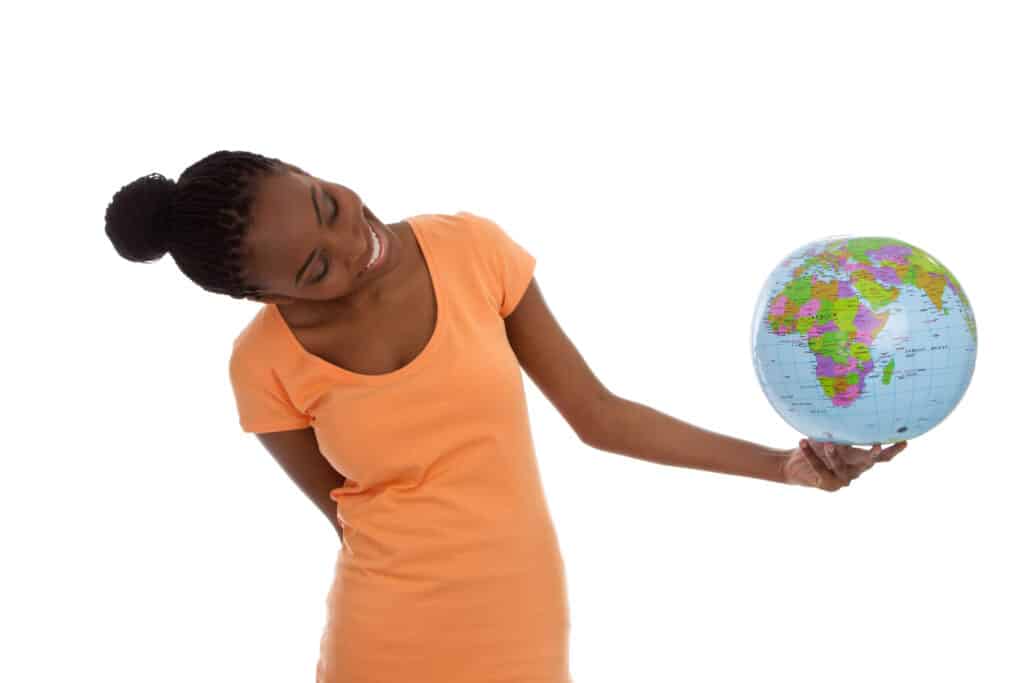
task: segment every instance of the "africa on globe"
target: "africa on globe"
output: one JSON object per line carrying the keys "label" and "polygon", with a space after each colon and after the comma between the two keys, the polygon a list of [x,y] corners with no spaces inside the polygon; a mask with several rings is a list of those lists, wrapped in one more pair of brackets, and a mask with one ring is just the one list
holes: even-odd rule
{"label": "africa on globe", "polygon": [[812,242],[790,253],[770,274],[760,294],[752,322],[752,357],[759,383],[772,406],[789,425],[810,439],[848,445],[898,442],[915,438],[935,427],[951,413],[965,393],[973,375],[977,346],[977,327],[966,292],[951,272],[926,252],[897,238],[843,236]]}

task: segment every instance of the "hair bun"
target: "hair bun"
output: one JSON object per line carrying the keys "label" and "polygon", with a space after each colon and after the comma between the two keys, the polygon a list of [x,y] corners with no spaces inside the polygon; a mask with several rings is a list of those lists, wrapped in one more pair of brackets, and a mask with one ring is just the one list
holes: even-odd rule
{"label": "hair bun", "polygon": [[126,259],[137,262],[146,262],[160,259],[168,250],[169,238],[171,234],[172,202],[178,183],[158,173],[152,173],[139,178],[117,191],[106,209],[105,218],[105,232],[119,254]]}

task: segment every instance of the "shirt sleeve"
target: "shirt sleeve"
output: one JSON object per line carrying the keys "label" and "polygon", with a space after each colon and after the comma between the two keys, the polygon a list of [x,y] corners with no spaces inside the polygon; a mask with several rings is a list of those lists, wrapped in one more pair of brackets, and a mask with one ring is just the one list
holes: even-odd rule
{"label": "shirt sleeve", "polygon": [[474,237],[481,260],[491,298],[500,316],[505,319],[516,307],[531,282],[537,261],[534,256],[512,238],[495,222],[483,217],[465,211],[459,213],[472,221]]}
{"label": "shirt sleeve", "polygon": [[253,360],[236,345],[233,349],[229,363],[229,373],[241,427],[244,432],[272,432],[305,428],[311,425],[312,418],[298,409],[290,400],[279,378],[270,366]]}

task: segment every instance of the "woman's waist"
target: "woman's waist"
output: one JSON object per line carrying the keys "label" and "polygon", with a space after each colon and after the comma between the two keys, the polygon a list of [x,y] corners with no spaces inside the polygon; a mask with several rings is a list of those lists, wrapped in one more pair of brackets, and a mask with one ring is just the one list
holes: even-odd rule
{"label": "woman's waist", "polygon": [[567,590],[564,564],[557,542],[533,541],[503,548],[498,544],[479,547],[452,545],[426,550],[418,547],[399,550],[388,555],[368,556],[342,549],[329,599],[332,612],[361,620],[389,620],[418,613],[425,618],[436,610],[447,611],[455,608],[483,615],[489,610],[513,611],[521,615],[535,613],[560,614],[567,609]]}
{"label": "woman's waist", "polygon": [[468,575],[485,576],[520,573],[539,563],[550,562],[561,564],[562,560],[557,536],[550,521],[539,520],[529,524],[515,523],[487,528],[420,526],[414,524],[385,526],[365,524],[345,526],[343,533],[343,545],[338,558],[339,564],[358,572],[375,572],[381,575],[390,575],[409,580],[421,577],[429,580]]}

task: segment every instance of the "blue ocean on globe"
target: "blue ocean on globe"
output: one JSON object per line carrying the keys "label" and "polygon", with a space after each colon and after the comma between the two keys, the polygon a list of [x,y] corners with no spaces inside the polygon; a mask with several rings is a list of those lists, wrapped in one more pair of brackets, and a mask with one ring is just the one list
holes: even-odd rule
{"label": "blue ocean on globe", "polygon": [[752,322],[752,357],[759,383],[772,406],[785,421],[804,436],[817,440],[849,445],[883,444],[912,439],[934,428],[950,414],[963,397],[973,375],[977,350],[977,326],[967,295],[953,274],[926,251],[892,238],[840,236],[813,242],[791,252],[770,274],[758,298]]}

